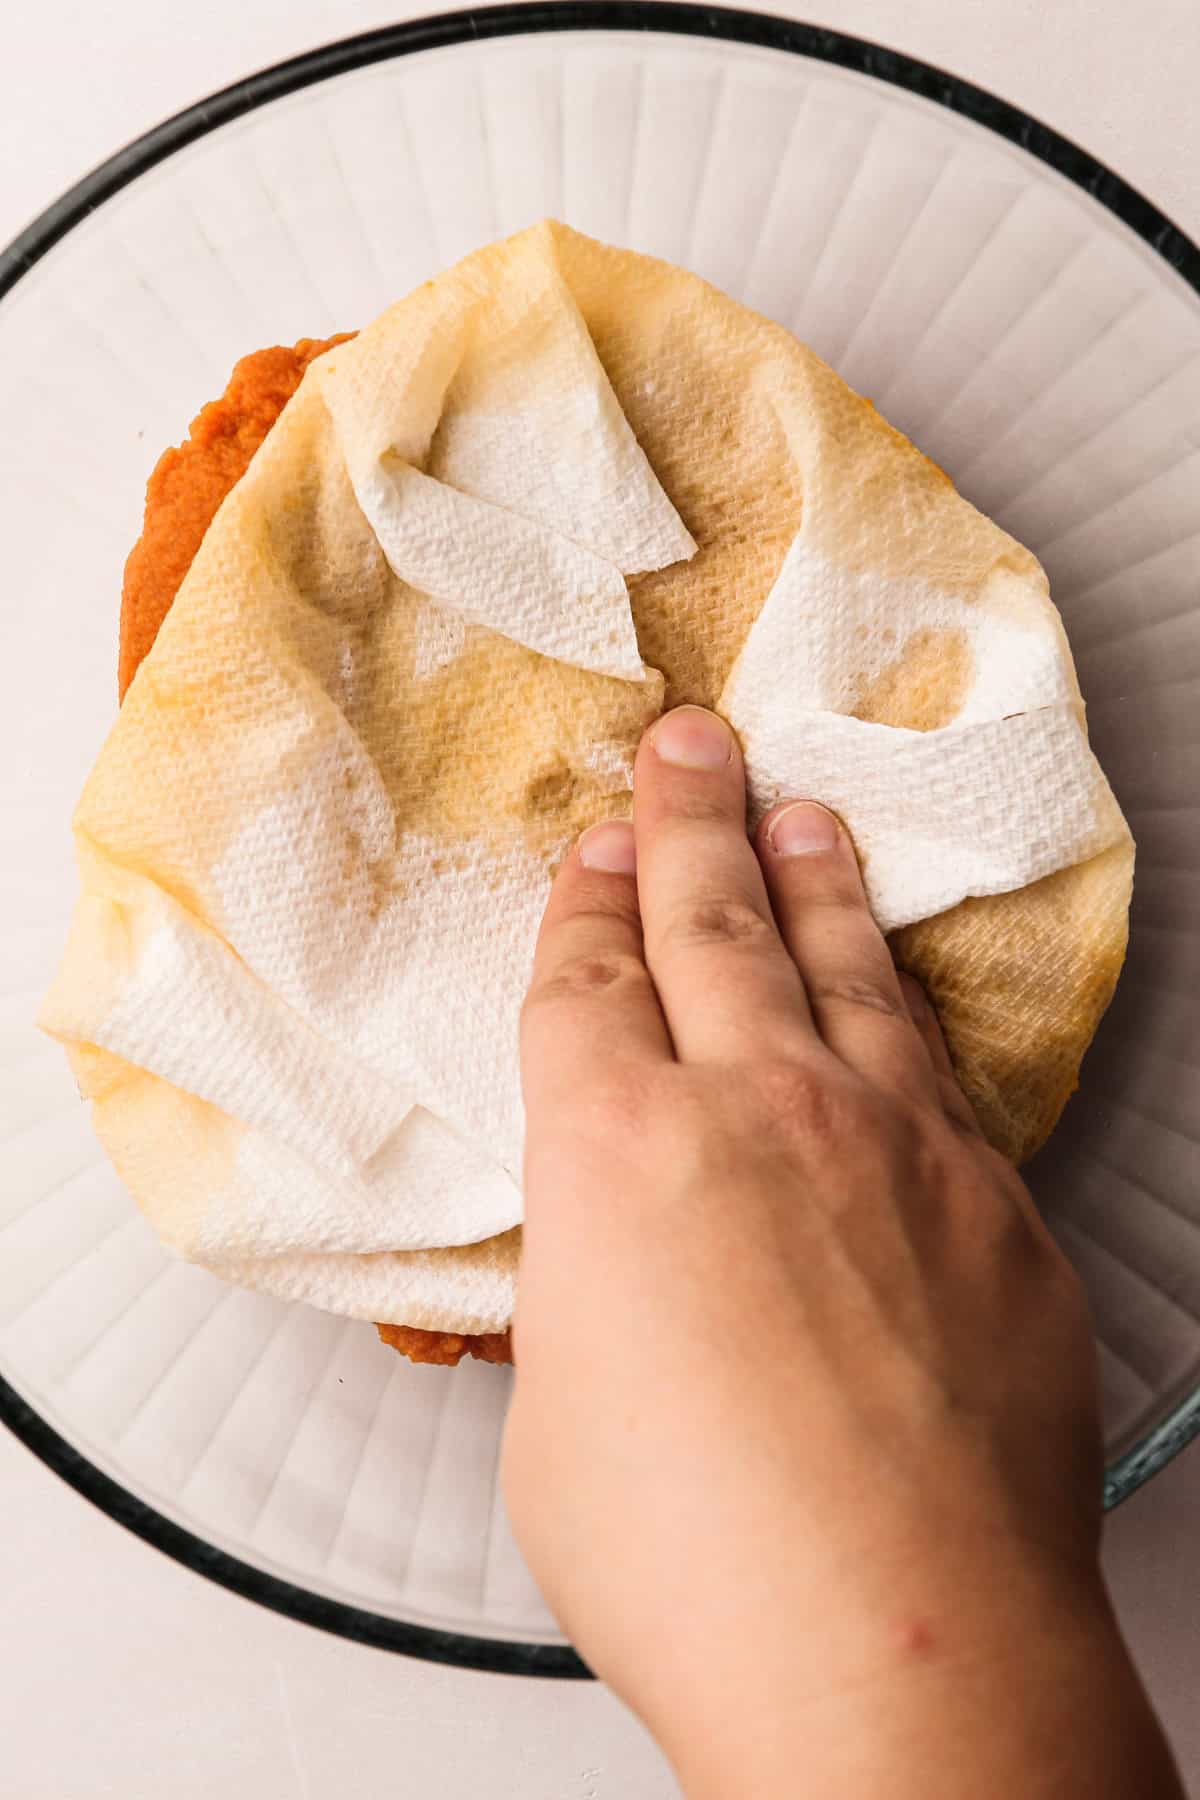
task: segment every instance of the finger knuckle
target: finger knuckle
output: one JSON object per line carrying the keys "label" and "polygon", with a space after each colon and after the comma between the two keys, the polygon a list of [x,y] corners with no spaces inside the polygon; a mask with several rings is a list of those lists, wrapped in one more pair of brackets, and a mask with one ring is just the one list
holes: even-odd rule
{"label": "finger knuckle", "polygon": [[[870,914],[862,882],[855,870],[836,865],[821,870],[819,885],[809,886],[806,881],[803,893],[804,904],[815,912],[825,912],[834,922],[848,915],[857,921],[863,914]],[[806,867],[796,871],[801,879],[809,875]],[[806,859],[796,859],[803,864]]]}
{"label": "finger knuckle", "polygon": [[803,1062],[780,1061],[758,1064],[754,1071],[755,1108],[759,1129],[765,1133],[790,1137],[799,1131],[807,1142],[834,1143],[845,1128],[845,1099],[830,1067]]}
{"label": "finger knuckle", "polygon": [[[670,817],[667,827],[668,831],[691,836],[693,827],[714,827],[726,829],[734,822],[734,813],[730,802],[723,792],[714,790],[702,784],[694,788],[684,787],[673,796],[670,803]],[[738,823],[740,829],[743,823],[739,814]]]}
{"label": "finger knuckle", "polygon": [[805,984],[814,1010],[847,1006],[870,1010],[889,1018],[908,1020],[909,1015],[902,996],[883,975],[846,974],[835,976],[806,978]]}
{"label": "finger knuckle", "polygon": [[749,899],[732,895],[714,895],[703,897],[692,897],[676,909],[663,934],[666,941],[675,947],[688,948],[729,945],[759,945],[775,941],[775,927]]}
{"label": "finger knuckle", "polygon": [[607,950],[572,953],[531,987],[525,1003],[525,1012],[530,1013],[542,1007],[574,1002],[587,1002],[607,994],[615,987],[642,987],[650,980],[645,966],[639,958],[628,952]]}

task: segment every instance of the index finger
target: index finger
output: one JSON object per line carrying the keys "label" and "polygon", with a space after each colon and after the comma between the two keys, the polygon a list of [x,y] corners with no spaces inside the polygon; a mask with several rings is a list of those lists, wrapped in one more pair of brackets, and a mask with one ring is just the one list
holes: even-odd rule
{"label": "index finger", "polygon": [[556,878],[538,938],[531,981],[521,1017],[521,1066],[526,1108],[531,1118],[610,1074],[615,1066],[655,1065],[674,1060],[671,1039],[644,956],[636,886],[633,827],[622,820],[595,825],[573,846]]}

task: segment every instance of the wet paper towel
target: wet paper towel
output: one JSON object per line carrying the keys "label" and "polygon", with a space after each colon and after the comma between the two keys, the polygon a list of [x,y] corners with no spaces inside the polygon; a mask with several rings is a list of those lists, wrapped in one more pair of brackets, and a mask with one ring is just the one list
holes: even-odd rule
{"label": "wet paper towel", "polygon": [[[629,806],[632,752],[665,698],[719,703],[743,738],[754,808],[800,792],[833,804],[854,832],[875,914],[888,929],[1084,862],[1128,835],[1088,746],[1066,643],[1034,561],[948,490],[906,545],[881,501],[877,536],[862,515],[883,472],[908,510],[917,457],[798,344],[688,276],[544,226],[469,259],[318,361],[216,518],[87,784],[75,820],[83,894],[42,1023],[67,1044],[109,1154],[167,1242],[232,1279],[356,1315],[448,1330],[493,1331],[509,1321],[519,1240],[522,1119],[516,1049],[517,1017],[554,864],[580,829]],[[709,515],[730,448],[711,371],[728,367],[731,392],[767,394],[772,429],[802,497],[786,556],[748,542],[717,655],[707,619],[705,675],[642,661],[655,618],[683,645],[722,549]],[[941,505],[953,505],[934,554],[924,552]],[[688,484],[671,459],[695,448]],[[613,274],[627,279],[613,319]],[[686,401],[707,420],[696,439]]]}

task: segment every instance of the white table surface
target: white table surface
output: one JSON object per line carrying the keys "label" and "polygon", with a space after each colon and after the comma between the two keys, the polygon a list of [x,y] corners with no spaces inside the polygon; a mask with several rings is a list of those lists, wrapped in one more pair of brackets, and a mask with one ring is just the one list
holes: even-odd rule
{"label": "white table surface", "polygon": [[[211,1800],[339,1800],[346,1792],[448,1800],[655,1800],[676,1792],[655,1747],[605,1690],[594,1684],[555,1684],[463,1673],[360,1648],[279,1617],[218,1589],[146,1547],[76,1496],[0,1428],[0,1794],[7,1800]],[[162,117],[255,68],[332,39],[437,7],[371,0],[217,0],[187,12],[157,0],[32,0],[4,13],[5,106],[0,109],[0,243],[99,159]],[[1200,61],[1200,4],[1186,0],[839,0],[800,14],[941,64],[1015,102],[1099,155],[1200,240],[1200,116],[1194,84]],[[1195,1795],[1200,1790],[1200,1443],[1112,1517],[1105,1559],[1122,1620]]]}

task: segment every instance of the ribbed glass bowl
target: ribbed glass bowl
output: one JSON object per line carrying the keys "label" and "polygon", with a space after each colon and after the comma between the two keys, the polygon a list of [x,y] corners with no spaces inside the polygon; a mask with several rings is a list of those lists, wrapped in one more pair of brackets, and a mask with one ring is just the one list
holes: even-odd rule
{"label": "ribbed glass bowl", "polygon": [[0,261],[0,508],[7,587],[0,619],[0,761],[7,797],[0,923],[0,1395],[6,1418],[42,1456],[124,1522],[222,1582],[349,1636],[483,1667],[579,1673],[513,1546],[495,1476],[510,1374],[497,1368],[417,1369],[379,1345],[369,1327],[232,1289],[163,1253],[102,1156],[60,1054],[31,1023],[62,943],[75,889],[68,816],[114,711],[119,584],[152,464],[248,349],[354,327],[470,248],[545,216],[690,267],[796,331],[1042,559],[1068,626],[1096,746],[1139,841],[1137,887],[1129,964],[1062,1126],[1032,1172],[1036,1191],[1092,1293],[1102,1353],[1112,1502],[1164,1462],[1200,1421],[1200,834],[1200,256],[1149,205],[1052,133],[951,78],[834,34],[705,7],[518,7],[421,22],[343,44],[256,77],[144,138],[64,197]]}

